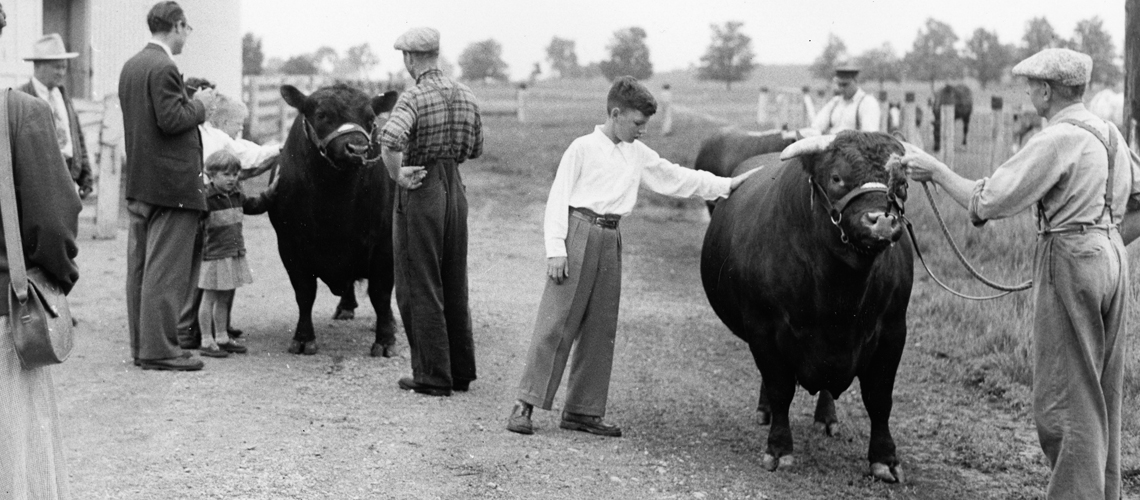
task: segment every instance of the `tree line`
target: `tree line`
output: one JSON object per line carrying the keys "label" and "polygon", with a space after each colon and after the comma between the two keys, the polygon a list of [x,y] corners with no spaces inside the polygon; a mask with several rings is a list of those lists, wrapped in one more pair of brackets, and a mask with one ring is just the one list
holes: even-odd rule
{"label": "tree line", "polygon": [[[1061,37],[1044,17],[1029,19],[1020,44],[1003,43],[995,31],[978,28],[962,43],[949,24],[930,18],[918,31],[910,51],[899,57],[889,42],[856,55],[850,54],[841,38],[831,34],[823,52],[810,64],[810,73],[817,78],[830,79],[839,64],[853,63],[861,68],[861,78],[868,81],[901,83],[905,80],[930,82],[932,89],[936,81],[972,77],[984,88],[990,84],[1000,82],[1011,66],[1021,59],[1049,47],[1067,47],[1090,55],[1094,62],[1092,82],[1111,86],[1121,80],[1123,73],[1116,61],[1118,55],[1112,38],[1099,16],[1080,21],[1069,39]],[[552,78],[604,78],[612,80],[624,74],[647,80],[654,73],[644,28],[634,26],[616,30],[607,45],[608,59],[582,64],[577,57],[575,40],[554,36],[545,51]],[[286,59],[264,59],[260,38],[248,32],[243,38],[243,74],[279,73],[301,75],[326,75],[347,79],[367,79],[380,60],[366,43],[351,47],[341,54],[329,47],[322,47],[313,53],[296,55]],[[710,24],[710,42],[696,69],[698,79],[722,82],[730,90],[732,83],[746,80],[756,68],[751,38],[743,32],[744,22],[728,21],[722,25]],[[459,78],[470,81],[509,81],[509,66],[502,59],[502,46],[492,38],[467,45],[458,59]],[[447,74],[455,72],[452,64],[441,56],[441,64]],[[529,77],[533,82],[542,72],[536,61]]]}

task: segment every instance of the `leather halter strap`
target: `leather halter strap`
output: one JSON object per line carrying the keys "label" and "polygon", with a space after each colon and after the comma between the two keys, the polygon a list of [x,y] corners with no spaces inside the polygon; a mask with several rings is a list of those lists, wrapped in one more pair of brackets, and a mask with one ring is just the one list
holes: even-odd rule
{"label": "leather halter strap", "polygon": [[[361,134],[367,142],[369,154],[374,148],[372,138],[368,131],[361,126],[355,123],[349,122],[344,123],[335,130],[322,138],[319,138],[315,129],[309,121],[301,114],[301,118],[304,125],[307,138],[316,146],[321,156],[335,168],[340,169],[327,155],[327,147],[336,139],[342,136],[354,134]],[[357,157],[367,164],[379,161],[379,154],[371,158],[366,155],[362,155],[349,152],[349,156]]]}

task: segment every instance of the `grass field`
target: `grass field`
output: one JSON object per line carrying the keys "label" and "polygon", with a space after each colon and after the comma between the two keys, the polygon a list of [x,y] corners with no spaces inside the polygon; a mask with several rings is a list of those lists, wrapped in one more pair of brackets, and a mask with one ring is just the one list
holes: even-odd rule
{"label": "grass field", "polygon": [[[909,350],[916,349],[958,362],[958,379],[953,382],[976,388],[981,394],[1026,409],[1030,404],[1033,300],[1031,291],[1017,293],[995,300],[975,302],[957,298],[938,288],[916,261],[916,284],[911,302]],[[543,199],[562,152],[573,139],[588,132],[604,119],[603,100],[609,84],[601,80],[542,82],[530,88],[526,124],[506,123],[501,144],[488,145],[487,151],[501,157],[497,163],[511,174],[533,178],[533,189],[515,194]],[[806,74],[785,68],[770,79],[760,76],[726,91],[723,84],[698,81],[681,72],[656,76],[646,84],[655,91],[667,80],[674,90],[674,102],[697,113],[675,115],[674,133],[666,138],[659,133],[659,118],[650,122],[648,135],[641,139],[666,158],[691,167],[701,142],[727,124],[744,129],[762,129],[755,123],[757,91],[761,85],[796,88],[795,78]],[[931,192],[956,241],[976,268],[992,280],[1013,285],[1032,278],[1036,231],[1033,217],[1029,212],[977,228],[971,226],[964,211],[936,190]],[[993,292],[974,280],[958,262],[943,237],[920,184],[912,183],[906,213],[914,223],[919,245],[936,275],[952,287],[972,295],[988,295]],[[990,95],[1002,95],[1009,110],[1029,103],[1017,84],[1008,84],[974,94],[976,112],[967,148],[957,147],[955,169],[970,179],[988,175],[997,165],[990,165]],[[1140,412],[1140,376],[1133,356],[1127,358],[1125,416]],[[1135,352],[1136,337],[1131,331],[1140,323],[1140,305],[1135,286],[1140,260],[1134,251],[1130,255],[1132,294],[1129,316],[1128,351]],[[1133,471],[1140,467],[1140,429],[1135,418],[1125,418],[1126,463]],[[508,99],[515,90],[507,87],[474,87],[481,99]],[[684,206],[698,201],[674,201],[643,191],[638,204]],[[924,102],[930,88],[925,84],[888,87],[892,100],[906,91],[919,91],[918,102]],[[874,83],[864,89],[877,90]],[[711,123],[707,114],[718,119]]]}

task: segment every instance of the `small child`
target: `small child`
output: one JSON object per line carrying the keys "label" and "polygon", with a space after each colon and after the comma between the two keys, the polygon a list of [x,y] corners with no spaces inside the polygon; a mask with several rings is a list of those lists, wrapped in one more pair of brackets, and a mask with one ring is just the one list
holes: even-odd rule
{"label": "small child", "polygon": [[259,214],[267,211],[272,188],[256,198],[248,198],[242,193],[238,179],[242,166],[240,160],[227,149],[212,153],[206,160],[205,169],[210,180],[206,193],[208,214],[204,224],[205,237],[203,246],[198,286],[204,291],[197,315],[202,337],[200,355],[212,357],[226,357],[231,353],[246,353],[248,348],[233,341],[228,334],[228,320],[236,288],[252,282],[252,275],[246,259],[242,228],[243,214]]}
{"label": "small child", "polygon": [[644,133],[648,120],[656,111],[656,102],[648,90],[632,76],[618,78],[608,93],[606,122],[596,127],[593,133],[574,140],[562,157],[547,202],[544,226],[549,278],[540,303],[532,341],[520,385],[518,399],[506,426],[512,433],[533,434],[531,417],[534,405],[549,411],[572,348],[575,344],[566,399],[560,427],[606,436],[621,437],[621,427],[603,422],[611,373],[621,285],[621,240],[618,228],[620,218],[630,213],[635,204],[639,185],[665,195],[680,197],[698,196],[710,200],[728,196],[749,174],[729,179],[682,167],[664,159],[637,138]]}

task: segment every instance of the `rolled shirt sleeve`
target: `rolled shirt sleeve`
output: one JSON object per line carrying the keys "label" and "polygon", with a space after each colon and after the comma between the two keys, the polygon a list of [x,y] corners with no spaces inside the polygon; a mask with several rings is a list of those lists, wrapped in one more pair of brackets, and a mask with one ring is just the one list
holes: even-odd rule
{"label": "rolled shirt sleeve", "polygon": [[387,121],[381,130],[379,140],[381,145],[394,152],[403,152],[407,147],[413,125],[416,121],[416,111],[411,100],[411,92],[405,92],[399,99],[396,105],[392,110]]}
{"label": "rolled shirt sleeve", "polygon": [[1080,151],[1063,151],[1070,148],[1058,148],[1058,142],[1052,139],[1046,130],[1030,139],[1026,146],[994,171],[991,176],[977,181],[969,203],[969,215],[974,226],[984,225],[988,220],[1008,217],[1027,209],[1047,194],[1068,170],[1068,166],[1079,159]]}

